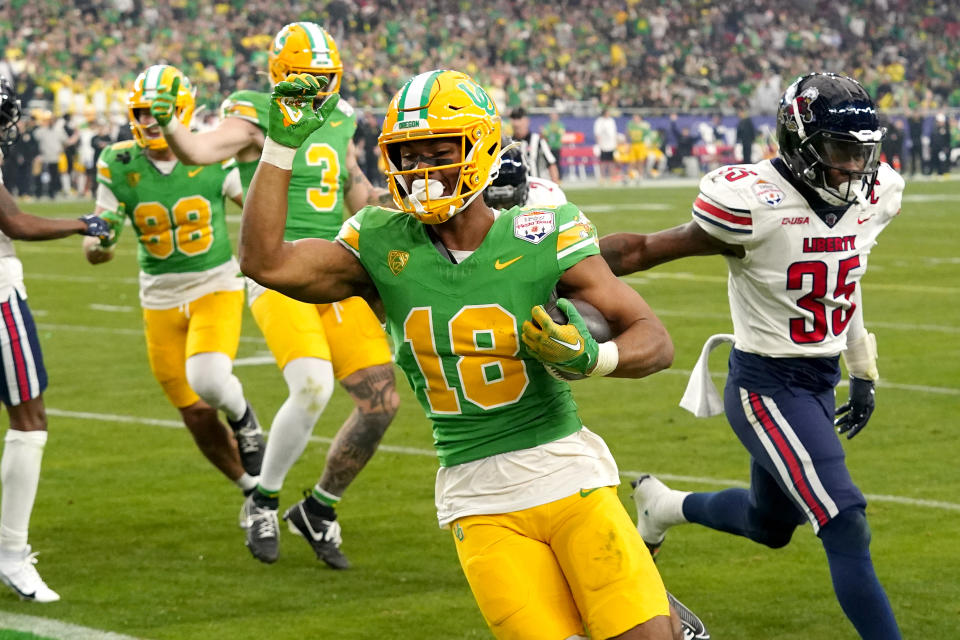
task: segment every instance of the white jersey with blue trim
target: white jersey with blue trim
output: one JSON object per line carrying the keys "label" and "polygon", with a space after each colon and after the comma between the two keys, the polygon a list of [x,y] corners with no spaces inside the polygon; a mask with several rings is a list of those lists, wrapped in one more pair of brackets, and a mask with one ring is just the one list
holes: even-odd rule
{"label": "white jersey with blue trim", "polygon": [[743,247],[744,257],[725,256],[729,268],[728,292],[737,350],[773,357],[817,357],[837,355],[846,348],[846,330],[854,313],[861,313],[853,295],[867,267],[868,256],[882,230],[899,213],[904,181],[887,163],[880,164],[876,185],[870,196],[839,215],[829,213],[821,219],[797,189],[768,160],[757,164],[721,167],[704,176],[692,210],[693,220],[707,233],[725,243]]}
{"label": "white jersey with blue trim", "polygon": [[528,179],[528,194],[524,206],[558,206],[567,203],[567,198],[559,185],[552,181],[542,178],[530,176]]}

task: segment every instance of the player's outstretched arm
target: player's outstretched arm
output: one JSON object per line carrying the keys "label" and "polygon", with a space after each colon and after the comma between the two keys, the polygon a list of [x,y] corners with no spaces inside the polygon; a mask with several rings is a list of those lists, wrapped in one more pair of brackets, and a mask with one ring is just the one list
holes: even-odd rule
{"label": "player's outstretched arm", "polygon": [[205,165],[223,161],[234,157],[244,149],[251,146],[262,147],[264,138],[259,128],[252,123],[238,118],[226,118],[213,130],[201,133],[193,133],[180,122],[176,114],[176,101],[179,89],[180,80],[178,76],[169,90],[159,92],[151,103],[151,113],[157,121],[170,148],[181,162],[188,165]]}
{"label": "player's outstretched arm", "polygon": [[33,241],[57,239],[76,234],[91,236],[106,236],[109,232],[108,225],[90,215],[75,219],[46,218],[22,212],[6,188],[0,184],[0,231],[12,239]]}
{"label": "player's outstretched arm", "polygon": [[357,258],[339,244],[321,239],[311,238],[290,242],[283,240],[287,209],[287,192],[291,172],[273,165],[266,161],[261,161],[250,185],[244,204],[239,247],[240,266],[243,273],[264,286],[305,302],[317,303],[334,302],[357,294],[370,299],[375,296],[375,290],[366,272]]}
{"label": "player's outstretched arm", "polygon": [[601,254],[615,275],[620,276],[651,268],[660,264],[683,257],[728,254],[743,257],[743,247],[728,245],[714,238],[701,229],[699,225],[692,221],[683,225],[650,234],[641,234],[625,232],[607,235],[600,239]]}
{"label": "player's outstretched arm", "polygon": [[560,279],[559,289],[562,296],[585,300],[598,309],[607,320],[610,325],[618,351],[618,363],[609,375],[617,377],[643,377],[667,368],[672,364],[674,352],[672,341],[665,327],[643,298],[630,286],[616,278],[600,256],[590,256],[568,269]]}
{"label": "player's outstretched arm", "polygon": [[312,102],[320,86],[316,78],[308,74],[296,74],[277,84],[271,97],[269,112],[268,138],[244,203],[239,251],[242,272],[265,286],[300,300],[317,303],[337,301],[354,295],[375,298],[375,289],[358,259],[342,246],[322,239],[305,239],[290,243],[283,239],[287,212],[287,197],[294,156],[297,149],[317,129],[321,127],[335,107],[338,97],[335,93],[323,103],[317,111],[312,110]]}

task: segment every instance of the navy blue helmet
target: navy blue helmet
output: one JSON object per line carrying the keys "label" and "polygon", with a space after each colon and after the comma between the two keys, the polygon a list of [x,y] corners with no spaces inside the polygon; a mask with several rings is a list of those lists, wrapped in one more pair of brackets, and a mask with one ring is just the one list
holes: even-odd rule
{"label": "navy blue helmet", "polygon": [[0,151],[3,151],[15,143],[19,136],[19,131],[16,125],[20,118],[21,114],[20,101],[15,91],[5,77],[0,76]]}
{"label": "navy blue helmet", "polygon": [[[508,209],[517,206],[523,206],[526,202],[529,189],[527,168],[520,145],[518,144],[503,153],[498,175],[484,191],[484,200],[487,205],[494,208]],[[501,144],[504,149],[515,142],[505,137]]]}
{"label": "navy blue helmet", "polygon": [[[781,157],[794,175],[805,183],[846,203],[856,203],[858,192],[862,198],[869,196],[875,184],[880,155],[880,146],[886,130],[880,124],[875,104],[860,83],[849,77],[831,73],[814,73],[799,78],[789,86],[781,99],[777,116],[777,136]],[[829,169],[839,170],[848,177],[845,183],[833,186],[828,179]]]}

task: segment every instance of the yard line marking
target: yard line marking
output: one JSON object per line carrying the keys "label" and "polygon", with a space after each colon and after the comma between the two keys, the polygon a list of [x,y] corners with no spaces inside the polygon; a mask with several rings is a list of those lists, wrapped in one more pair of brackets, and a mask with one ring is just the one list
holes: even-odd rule
{"label": "yard line marking", "polygon": [[130,277],[122,277],[106,275],[67,275],[30,272],[25,275],[25,279],[28,283],[32,279],[65,282],[90,283],[106,283],[139,284],[138,278]]}
{"label": "yard line marking", "polygon": [[[185,428],[179,421],[143,418],[137,416],[70,411],[47,407],[46,414],[53,416],[80,419],[85,419],[132,424],[141,424],[171,428]],[[913,506],[955,511],[960,511],[960,504],[949,502],[879,494],[866,494],[867,499],[877,502],[888,502]],[[678,475],[655,473],[657,477],[673,481],[691,482],[716,486],[733,486],[748,487],[748,483],[738,480],[693,476]],[[413,447],[399,446],[380,444],[379,450],[406,455],[412,455],[435,458],[437,454],[434,450],[429,450]],[[310,435],[310,441],[328,444],[332,443],[332,438]],[[636,471],[621,471],[619,475],[626,478],[636,478],[644,472]]]}
{"label": "yard line marking", "polygon": [[[113,335],[138,336],[142,337],[144,334],[142,330],[96,326],[77,325],[50,323],[37,323],[38,329],[54,331],[60,330],[65,331],[72,331],[86,333],[109,333]],[[258,344],[265,344],[265,340],[261,337],[240,336],[240,342]]]}
{"label": "yard line marking", "polygon": [[23,632],[28,632],[42,637],[55,638],[59,640],[142,640],[134,637],[114,632],[100,630],[81,626],[46,618],[0,611],[0,628],[12,629]]}
{"label": "yard line marking", "polygon": [[271,355],[257,355],[249,357],[238,358],[233,361],[233,367],[246,366],[271,365],[277,364],[275,358]]}
{"label": "yard line marking", "polygon": [[[921,392],[943,395],[956,395],[960,396],[960,389],[949,387],[939,387],[920,385],[906,384],[891,382],[881,379],[875,382],[876,387]],[[662,371],[661,373],[676,375],[680,375],[688,377],[692,374],[692,370],[678,369],[671,368]],[[725,380],[728,375],[724,372],[711,372],[711,377],[720,380]],[[837,387],[847,387],[850,383],[846,380],[841,380]]]}
{"label": "yard line marking", "polygon": [[[625,276],[620,279],[632,284],[644,284],[651,280],[675,280],[699,282],[727,283],[727,276],[712,276],[687,272],[676,272],[670,273],[645,271],[642,276]],[[960,288],[956,287],[890,284],[871,282],[866,288],[870,291],[892,291],[953,294],[960,293]]]}
{"label": "yard line marking", "polygon": [[134,307],[125,305],[111,305],[92,303],[88,305],[91,310],[110,312],[131,312],[136,310]]}
{"label": "yard line marking", "polygon": [[[869,320],[870,328],[876,327],[886,329],[908,331],[924,331],[946,333],[960,333],[960,326],[920,324],[888,322]],[[714,319],[729,320],[729,313],[711,313],[687,310],[656,309],[655,313],[660,316],[671,317],[681,317],[688,318],[694,315],[700,319]]]}

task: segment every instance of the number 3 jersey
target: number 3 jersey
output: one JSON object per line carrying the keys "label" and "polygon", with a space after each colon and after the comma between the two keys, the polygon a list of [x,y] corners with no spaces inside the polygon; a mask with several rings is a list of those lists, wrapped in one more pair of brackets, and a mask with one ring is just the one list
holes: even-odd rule
{"label": "number 3 jersey", "polygon": [[214,291],[243,289],[238,263],[233,257],[225,216],[224,195],[239,195],[240,186],[234,161],[202,166],[187,166],[175,161],[153,162],[145,154],[143,149],[130,140],[108,146],[99,157],[97,167],[98,205],[113,210],[117,203],[122,204],[139,241],[137,255],[140,271],[140,297],[143,308],[161,309],[177,307]]}
{"label": "number 3 jersey", "polygon": [[[347,160],[348,147],[356,129],[356,117],[353,109],[345,100],[340,100],[336,109],[324,126],[312,134],[296,152],[288,194],[288,213],[284,239],[290,241],[310,237],[317,237],[329,240],[334,239],[344,220],[344,196],[348,181]],[[221,117],[236,117],[255,124],[266,135],[268,124],[269,93],[243,90],[233,93],[221,105]],[[241,179],[246,192],[259,161],[239,163]]]}
{"label": "number 3 jersey", "polygon": [[846,330],[854,313],[860,313],[856,288],[867,267],[868,254],[877,242],[877,236],[899,212],[904,181],[889,165],[881,163],[874,191],[865,203],[821,209],[819,216],[790,179],[779,159],[751,165],[722,167],[704,176],[692,211],[693,219],[704,231],[727,244],[742,246],[745,257],[725,256],[729,269],[728,292],[737,350],[776,358],[835,356],[846,348]]}
{"label": "number 3 jersey", "polygon": [[388,330],[395,346],[397,364],[401,367],[433,426],[435,444],[441,466],[445,467],[552,442],[582,429],[568,384],[553,378],[520,342],[520,327],[535,305],[545,304],[564,270],[599,251],[595,230],[575,205],[555,207],[515,208],[500,212],[479,248],[457,265],[443,255],[427,234],[427,226],[405,213],[367,206],[345,223],[337,239],[358,257],[374,282],[386,309]]}

